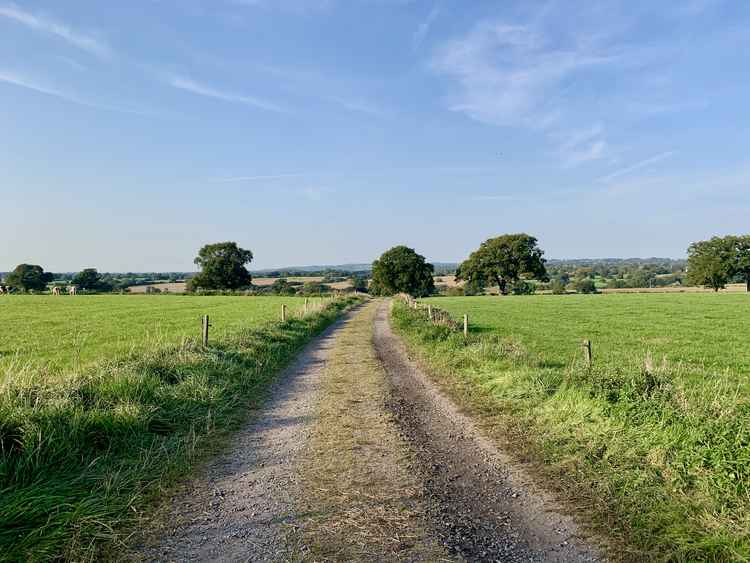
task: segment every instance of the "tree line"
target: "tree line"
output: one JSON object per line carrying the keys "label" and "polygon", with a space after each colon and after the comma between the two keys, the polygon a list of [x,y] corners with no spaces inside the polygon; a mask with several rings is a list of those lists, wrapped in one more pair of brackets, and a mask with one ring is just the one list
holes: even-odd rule
{"label": "tree line", "polygon": [[[663,259],[650,262],[641,260],[555,261],[548,263],[535,237],[524,233],[502,235],[488,239],[455,268],[455,278],[465,283],[460,293],[467,295],[483,294],[488,287],[496,287],[500,294],[529,294],[540,288],[560,294],[572,289],[580,293],[593,293],[597,291],[597,281],[606,279],[606,287],[648,287],[683,283],[706,286],[717,291],[733,281],[742,281],[750,293],[750,235],[716,237],[689,245],[687,262]],[[227,241],[202,246],[194,262],[201,270],[187,281],[187,291],[249,291],[286,295],[323,293],[331,289],[325,283],[345,279],[342,272],[329,272],[323,282],[298,283],[280,279],[269,287],[262,290],[252,285],[252,277],[247,268],[254,258],[252,251],[239,247],[236,242]],[[435,267],[413,249],[402,244],[388,250],[373,262],[369,286],[365,276],[355,274],[349,277],[355,291],[368,291],[375,295],[391,295],[402,292],[418,297],[435,293]],[[27,292],[44,291],[59,277],[34,264],[21,264],[5,276],[3,285]],[[84,291],[105,292],[124,288],[109,275],[101,274],[94,268],[86,268],[66,281]]]}

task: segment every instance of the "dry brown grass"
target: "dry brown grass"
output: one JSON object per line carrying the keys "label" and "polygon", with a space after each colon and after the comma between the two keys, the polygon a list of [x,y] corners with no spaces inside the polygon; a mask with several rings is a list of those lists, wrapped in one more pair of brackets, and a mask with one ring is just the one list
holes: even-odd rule
{"label": "dry brown grass", "polygon": [[422,486],[409,470],[410,454],[385,406],[387,390],[384,373],[371,345],[373,320],[377,304],[371,303],[341,334],[323,378],[317,420],[302,471],[302,480],[305,490],[308,517],[303,524],[305,560],[340,561],[447,561],[451,559],[429,535],[423,521]]}

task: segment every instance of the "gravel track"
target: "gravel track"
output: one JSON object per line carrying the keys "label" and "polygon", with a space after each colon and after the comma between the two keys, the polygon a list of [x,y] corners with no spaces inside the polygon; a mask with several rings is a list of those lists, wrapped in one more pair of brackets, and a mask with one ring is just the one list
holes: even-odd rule
{"label": "gravel track", "polygon": [[[408,359],[402,343],[390,330],[387,301],[365,307],[366,317],[352,324],[353,310],[311,342],[272,386],[265,406],[237,433],[228,448],[171,498],[142,543],[123,558],[141,561],[276,561],[306,559],[312,508],[305,503],[306,493],[301,471],[311,454],[311,434],[318,431],[323,386],[327,366],[333,356],[344,370],[346,362],[386,380],[384,395],[368,406],[389,435],[375,440],[365,434],[351,436],[357,447],[393,448],[382,453],[389,466],[382,471],[408,470],[415,480],[402,492],[405,499],[422,507],[426,548],[394,555],[399,560],[445,560],[438,553],[469,561],[580,562],[602,561],[594,548],[583,540],[574,521],[558,512],[550,496],[535,487],[530,478],[478,432],[470,420]],[[361,462],[331,486],[331,491],[354,478],[360,488],[377,481],[373,463],[360,451]],[[362,527],[383,526],[383,538],[393,533],[387,519],[377,518],[377,522],[362,521]],[[348,379],[337,373],[346,386],[365,385],[365,374]],[[372,334],[357,327],[372,318],[372,307],[377,307]],[[373,346],[375,355],[362,353],[361,339]],[[329,533],[318,534],[317,541],[329,542]],[[358,543],[357,534],[351,534],[343,540]],[[344,401],[348,409],[357,408],[357,401]],[[373,367],[363,365],[368,355]],[[364,463],[367,473],[356,473]],[[355,493],[375,497],[364,490]],[[342,388],[336,393],[352,393]],[[356,433],[357,424],[348,430]]]}
{"label": "gravel track", "polygon": [[295,520],[295,501],[299,487],[297,461],[307,442],[315,414],[314,409],[322,374],[337,336],[353,313],[350,313],[308,344],[293,364],[283,372],[271,388],[267,402],[237,434],[227,449],[205,469],[201,477],[192,482],[172,500],[167,516],[159,519],[166,522],[156,545],[141,546],[131,558],[149,561],[278,561],[285,549],[286,533]]}
{"label": "gravel track", "polygon": [[373,342],[391,385],[390,406],[400,424],[401,430],[416,453],[415,471],[421,476],[427,491],[427,510],[434,529],[445,545],[468,561],[489,561],[590,562],[602,560],[596,549],[583,540],[576,524],[571,518],[560,513],[550,495],[534,486],[531,479],[477,431],[474,425],[430,380],[408,357],[400,339],[393,334],[389,322],[389,303],[380,304],[376,318]]}

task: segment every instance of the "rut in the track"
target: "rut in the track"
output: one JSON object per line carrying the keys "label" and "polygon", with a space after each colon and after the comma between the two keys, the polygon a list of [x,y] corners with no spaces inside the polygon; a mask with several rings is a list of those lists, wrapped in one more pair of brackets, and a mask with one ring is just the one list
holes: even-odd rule
{"label": "rut in the track", "polygon": [[596,550],[582,539],[574,520],[557,512],[551,497],[535,487],[530,479],[491,443],[481,436],[472,423],[408,358],[401,342],[392,332],[389,324],[388,303],[380,306],[375,322],[374,346],[387,374],[392,389],[389,406],[396,415],[402,430],[415,453],[414,468],[424,483],[429,519],[443,543],[469,561],[530,561],[585,562],[601,560]]}

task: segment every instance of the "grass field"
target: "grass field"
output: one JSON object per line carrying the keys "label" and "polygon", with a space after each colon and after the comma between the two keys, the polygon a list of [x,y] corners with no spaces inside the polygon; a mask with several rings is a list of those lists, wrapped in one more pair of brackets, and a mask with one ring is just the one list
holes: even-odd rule
{"label": "grass field", "polygon": [[681,363],[696,373],[726,374],[741,384],[750,384],[750,346],[746,344],[750,331],[750,295],[678,294],[567,296],[535,296],[506,299],[495,297],[439,298],[425,301],[446,310],[458,319],[468,313],[472,332],[489,333],[519,339],[528,351],[540,355],[548,362],[566,366],[579,354],[582,339],[591,339],[597,364],[616,365],[642,360],[648,352],[654,361],[661,362],[664,357],[672,365]]}
{"label": "grass field", "polygon": [[[581,512],[591,515],[594,524],[615,540],[616,555],[627,560],[700,561],[746,561],[750,556],[750,352],[745,340],[750,331],[750,295],[664,294],[660,295],[625,295],[435,298],[426,301],[459,317],[469,314],[471,331],[467,342],[460,333],[426,322],[424,311],[412,312],[399,305],[394,312],[396,326],[445,386],[482,420],[489,432],[509,444],[510,451],[536,461],[538,470]],[[583,338],[593,341],[594,365],[588,369],[579,344]]]}
{"label": "grass field", "polygon": [[[310,338],[332,323],[353,300],[336,300],[304,317],[291,316],[285,323],[264,321],[278,317],[281,302],[299,307],[303,300],[273,298],[82,296],[56,301],[41,297],[3,299],[3,321],[8,310],[36,343],[24,353],[57,362],[59,369],[10,362],[0,369],[0,561],[97,560],[116,559],[122,541],[134,525],[145,526],[150,503],[177,479],[188,472],[202,456],[215,449],[259,401],[273,378]],[[47,349],[51,316],[58,322],[51,324],[59,330],[72,315],[89,336],[89,363],[70,370],[70,350]],[[186,334],[197,335],[200,314],[209,313],[214,324],[214,335],[205,349],[196,338],[182,339]],[[150,340],[158,331],[163,335],[155,341]]]}
{"label": "grass field", "polygon": [[48,364],[53,370],[82,366],[94,360],[148,347],[179,342],[185,337],[200,337],[202,315],[209,314],[211,325],[211,336],[220,338],[237,330],[280,318],[281,304],[286,304],[290,314],[303,308],[304,299],[295,297],[260,297],[129,295],[79,296],[73,298],[66,296],[0,296],[0,316],[3,326],[3,334],[0,340],[0,372],[9,365]]}

